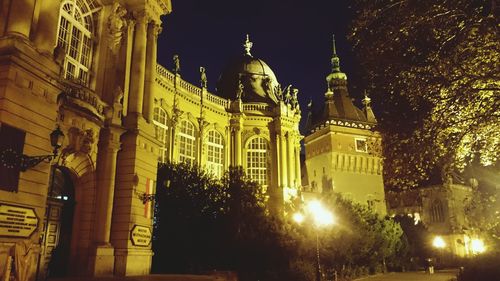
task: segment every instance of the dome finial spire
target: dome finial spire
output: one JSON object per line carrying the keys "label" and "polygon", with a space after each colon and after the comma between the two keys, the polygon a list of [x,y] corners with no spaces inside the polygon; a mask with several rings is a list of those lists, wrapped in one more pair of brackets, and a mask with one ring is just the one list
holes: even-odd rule
{"label": "dome finial spire", "polygon": [[251,53],[250,52],[253,45],[253,43],[249,40],[249,36],[250,35],[246,34],[246,40],[244,44],[243,45],[245,51],[245,55],[247,55],[251,57],[252,57]]}
{"label": "dome finial spire", "polygon": [[335,36],[333,33],[332,38],[332,55],[331,59],[332,69],[332,73],[336,72],[340,72],[340,60],[336,52],[336,45],[335,40]]}
{"label": "dome finial spire", "polygon": [[336,53],[336,49],[335,36],[336,35],[332,34],[332,40],[333,54],[334,56],[338,55]]}

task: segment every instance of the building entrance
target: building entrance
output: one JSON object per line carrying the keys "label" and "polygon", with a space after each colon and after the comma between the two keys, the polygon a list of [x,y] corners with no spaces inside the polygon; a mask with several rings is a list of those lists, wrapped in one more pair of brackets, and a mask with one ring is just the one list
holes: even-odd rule
{"label": "building entrance", "polygon": [[61,166],[53,166],[49,183],[49,189],[45,214],[41,244],[42,248],[39,269],[38,280],[44,280],[48,277],[59,277],[68,276],[70,265],[71,242],[75,202],[75,194],[74,186],[70,171],[66,168]]}

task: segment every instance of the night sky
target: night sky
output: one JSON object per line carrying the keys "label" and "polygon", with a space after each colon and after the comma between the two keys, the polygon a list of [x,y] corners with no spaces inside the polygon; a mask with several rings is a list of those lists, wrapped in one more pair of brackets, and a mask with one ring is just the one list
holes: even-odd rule
{"label": "night sky", "polygon": [[[332,51],[331,36],[335,34],[338,53],[341,59],[341,68],[348,76],[350,83],[356,78],[358,68],[352,53],[351,46],[346,38],[352,12],[348,7],[348,0],[306,1],[290,0],[286,1],[280,0],[172,0],[173,12],[163,18],[163,30],[159,37],[158,50],[158,63],[172,70],[172,56],[177,53],[180,57],[182,79],[199,86],[199,66],[204,66],[207,70],[209,92],[215,93],[216,81],[227,63],[233,58],[244,53],[242,45],[248,32],[253,43],[252,55],[265,61],[275,73],[280,84],[284,87],[290,84],[299,89],[299,99],[305,114],[307,101],[312,98],[317,108],[323,101],[323,97],[326,90],[326,76],[330,71],[330,59]],[[362,90],[350,85],[351,96],[359,100]]]}

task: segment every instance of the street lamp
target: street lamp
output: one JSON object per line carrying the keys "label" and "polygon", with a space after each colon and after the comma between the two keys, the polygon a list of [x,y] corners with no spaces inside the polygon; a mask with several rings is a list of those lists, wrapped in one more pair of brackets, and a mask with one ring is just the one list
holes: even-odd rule
{"label": "street lamp", "polygon": [[485,252],[486,248],[484,244],[483,240],[477,239],[472,239],[471,244],[471,249],[474,255],[475,254],[479,254]]}
{"label": "street lamp", "polygon": [[[316,241],[316,281],[321,281],[320,253],[319,250],[319,230],[321,227],[325,227],[334,223],[334,218],[332,213],[324,208],[320,201],[314,200],[308,203],[306,208],[307,214],[313,219],[315,227]],[[305,216],[300,213],[295,213],[293,216],[294,221],[300,224],[305,220]]]}
{"label": "street lamp", "polygon": [[[443,251],[446,246],[446,243],[444,239],[440,236],[435,236],[432,242],[433,247],[434,247],[439,250],[437,250],[437,258],[439,258],[440,259],[436,261],[437,264],[442,265],[443,265],[444,256]],[[430,273],[433,273],[433,267],[434,266],[430,265]]]}
{"label": "street lamp", "polygon": [[444,240],[441,236],[436,236],[433,241],[433,246],[439,249],[442,249],[446,247],[446,244]]}

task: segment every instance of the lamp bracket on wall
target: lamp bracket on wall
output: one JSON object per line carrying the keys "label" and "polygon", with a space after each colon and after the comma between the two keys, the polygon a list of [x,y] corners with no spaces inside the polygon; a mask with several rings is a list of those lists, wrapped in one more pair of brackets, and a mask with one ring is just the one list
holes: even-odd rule
{"label": "lamp bracket on wall", "polygon": [[35,156],[30,156],[16,152],[15,150],[8,148],[0,151],[0,162],[4,167],[12,169],[13,168],[18,169],[23,172],[29,169],[34,167],[40,163],[44,161],[50,163],[54,157],[55,158],[56,154],[45,155]]}
{"label": "lamp bracket on wall", "polygon": [[64,133],[60,129],[58,125],[55,130],[50,133],[50,140],[51,144],[54,149],[53,154],[36,156],[29,156],[21,153],[11,148],[5,148],[0,151],[0,164],[5,167],[12,169],[14,168],[18,169],[23,172],[29,169],[34,167],[43,161],[50,162],[58,155],[58,149],[62,146],[64,138]]}

